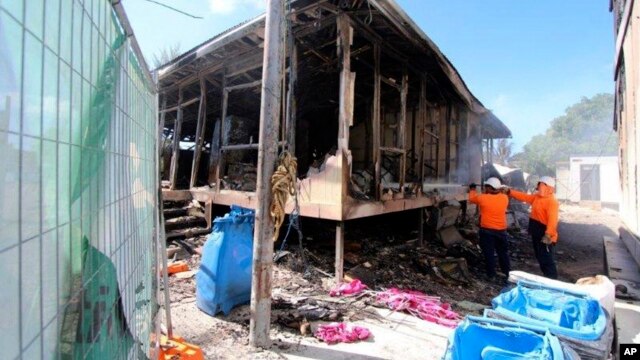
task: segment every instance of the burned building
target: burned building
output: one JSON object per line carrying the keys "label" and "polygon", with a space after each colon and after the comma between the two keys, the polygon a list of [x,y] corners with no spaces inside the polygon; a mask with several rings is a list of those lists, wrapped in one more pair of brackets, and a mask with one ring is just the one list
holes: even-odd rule
{"label": "burned building", "polygon": [[[451,63],[400,7],[392,0],[315,1],[297,0],[287,5],[286,38],[286,63],[279,149],[288,149],[298,160],[300,215],[307,217],[343,221],[393,212],[429,207],[450,199],[464,199],[466,191],[460,184],[481,180],[482,145],[491,139],[510,137],[510,130],[475,98]],[[192,198],[208,204],[235,205],[255,208],[255,192],[265,17],[261,16],[219,34],[158,69],[161,132],[166,142],[164,154],[164,199],[169,200],[187,200]]]}

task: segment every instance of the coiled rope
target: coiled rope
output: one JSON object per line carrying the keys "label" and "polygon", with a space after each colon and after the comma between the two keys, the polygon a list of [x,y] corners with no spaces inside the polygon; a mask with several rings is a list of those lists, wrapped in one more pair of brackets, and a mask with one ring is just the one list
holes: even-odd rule
{"label": "coiled rope", "polygon": [[273,239],[274,243],[278,239],[280,230],[286,216],[285,207],[290,196],[296,196],[297,191],[296,187],[297,173],[297,160],[288,151],[284,151],[281,155],[279,160],[279,164],[271,179],[271,188],[273,199],[270,208],[270,212],[274,225],[274,235]]}

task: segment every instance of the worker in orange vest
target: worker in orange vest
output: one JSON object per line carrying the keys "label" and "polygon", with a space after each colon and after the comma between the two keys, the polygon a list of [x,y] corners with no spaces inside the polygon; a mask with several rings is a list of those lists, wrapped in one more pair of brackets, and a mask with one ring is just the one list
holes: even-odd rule
{"label": "worker in orange vest", "polygon": [[537,184],[537,192],[533,194],[528,194],[515,190],[507,189],[507,194],[514,199],[531,204],[531,212],[529,222],[528,231],[532,239],[533,248],[541,270],[545,277],[553,279],[557,279],[557,269],[554,258],[555,254],[555,246],[558,239],[557,226],[558,228],[559,205],[557,200],[554,195],[555,187],[555,179],[544,175]]}
{"label": "worker in orange vest", "polygon": [[496,262],[495,255],[497,252],[498,262],[503,273],[508,276],[510,269],[510,262],[508,254],[507,226],[506,213],[509,202],[508,196],[503,193],[503,186],[498,178],[492,177],[487,180],[484,184],[484,193],[478,194],[476,190],[476,184],[469,185],[470,190],[469,195],[469,201],[478,205],[480,214],[480,223],[479,238],[480,244],[485,260],[487,276],[491,279],[496,278]]}

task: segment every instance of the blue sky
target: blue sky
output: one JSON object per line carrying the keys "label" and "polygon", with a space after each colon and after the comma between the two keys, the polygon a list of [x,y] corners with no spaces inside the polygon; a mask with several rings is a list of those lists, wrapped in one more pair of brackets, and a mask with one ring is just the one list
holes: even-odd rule
{"label": "blue sky", "polygon": [[[612,30],[613,24],[606,0],[397,0],[404,9],[440,48],[456,67],[474,94],[512,129],[517,150],[533,136],[544,132],[552,119],[562,114],[566,108],[583,97],[613,91],[612,68],[614,46]],[[264,11],[264,0],[159,0],[205,19],[197,20],[173,12],[143,0],[124,0],[124,4],[145,56],[151,62],[153,54],[170,45],[180,44],[181,50],[185,51],[226,29]]]}

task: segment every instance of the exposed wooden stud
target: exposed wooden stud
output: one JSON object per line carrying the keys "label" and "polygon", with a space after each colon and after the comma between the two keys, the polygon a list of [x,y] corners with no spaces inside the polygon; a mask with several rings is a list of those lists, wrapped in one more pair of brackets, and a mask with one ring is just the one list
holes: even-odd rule
{"label": "exposed wooden stud", "polygon": [[323,18],[323,19],[318,22],[310,22],[309,24],[303,25],[297,28],[294,32],[296,38],[300,39],[324,29],[331,25],[336,21],[337,15],[333,14]]}
{"label": "exposed wooden stud", "polygon": [[221,181],[223,174],[222,174],[224,167],[224,154],[222,150],[223,146],[227,145],[225,141],[226,140],[224,134],[224,128],[227,115],[227,111],[228,103],[229,92],[226,85],[227,81],[226,76],[223,76],[222,99],[220,124],[219,131],[219,139],[218,139],[220,147],[219,147],[217,160],[216,167],[215,177],[216,185],[216,192],[220,192],[221,188]]}
{"label": "exposed wooden stud", "polygon": [[344,227],[345,223],[339,220],[336,224],[336,228],[335,261],[335,280],[337,284],[342,283],[344,278],[344,233],[345,229]]}
{"label": "exposed wooden stud", "polygon": [[162,113],[177,111],[180,107],[184,108],[196,102],[200,101],[201,97],[197,97],[183,102],[183,103],[170,108],[166,108],[160,111]]}
{"label": "exposed wooden stud", "polygon": [[437,144],[437,176],[438,180],[446,180],[445,174],[446,150],[446,144],[447,140],[446,135],[447,134],[446,127],[446,104],[439,104],[436,110],[436,114],[435,119],[437,123],[435,127],[437,130],[439,136]]}
{"label": "exposed wooden stud", "polygon": [[200,81],[200,89],[201,95],[197,121],[195,145],[190,183],[191,188],[195,187],[197,178],[204,140],[204,133],[206,129],[206,81],[203,77]]}
{"label": "exposed wooden stud", "polygon": [[355,74],[351,72],[351,58],[350,53],[353,34],[353,30],[349,24],[348,16],[344,14],[339,14],[337,21],[337,31],[338,35],[337,48],[338,58],[341,65],[340,82],[340,91],[339,96],[340,102],[339,115],[338,148],[342,150],[348,150],[349,134],[349,128],[352,124],[353,118],[353,83]]}
{"label": "exposed wooden stud", "polygon": [[[225,145],[221,147],[221,151],[226,152],[230,151],[243,150],[247,150],[256,149],[260,148],[258,143],[254,143],[252,144],[241,144]],[[277,145],[278,147],[282,147],[286,145],[287,144],[283,141],[279,141]]]}
{"label": "exposed wooden stud", "polygon": [[239,90],[254,88],[260,86],[262,82],[262,79],[260,79],[249,83],[245,83],[231,86],[227,86],[224,90],[226,93]]}
{"label": "exposed wooden stud", "polygon": [[270,345],[269,333],[271,321],[271,301],[273,246],[273,222],[270,215],[270,207],[272,202],[271,181],[277,157],[277,146],[281,109],[282,85],[284,49],[283,23],[284,19],[284,0],[268,0],[265,29],[264,67],[262,79],[260,121],[256,196],[258,200],[256,208],[253,249],[251,296],[250,345],[256,347],[265,347]]}
{"label": "exposed wooden stud", "polygon": [[398,90],[398,91],[402,91],[402,85],[399,84],[391,79],[384,76],[381,76],[381,80],[386,84]]}
{"label": "exposed wooden stud", "polygon": [[410,158],[409,164],[412,169],[414,167],[417,160],[416,157],[416,137],[423,131],[415,131],[420,129],[417,124],[418,114],[418,108],[414,107],[411,112],[411,142],[409,150]]}
{"label": "exposed wooden stud", "polygon": [[299,43],[306,48],[308,52],[316,56],[320,59],[326,64],[331,64],[332,60],[328,57],[322,54],[315,49],[310,45],[303,40],[301,39],[300,38]]}
{"label": "exposed wooden stud", "polygon": [[405,154],[406,152],[406,150],[405,149],[390,147],[381,147],[379,148],[381,152],[387,152],[397,154]]}
{"label": "exposed wooden stud", "polygon": [[420,168],[419,172],[420,180],[420,185],[421,189],[425,179],[425,174],[424,169],[425,165],[424,161],[425,149],[425,134],[428,130],[426,129],[427,123],[427,109],[426,94],[427,80],[425,75],[422,75],[420,85],[419,113],[420,129],[424,129],[419,134],[420,154],[419,158]]}
{"label": "exposed wooden stud", "polygon": [[283,139],[287,142],[289,151],[293,154],[295,154],[296,137],[297,113],[297,93],[296,89],[297,85],[298,69],[298,49],[295,38],[290,38],[290,55],[289,59],[290,65],[289,81],[288,85],[286,109],[286,139]]}
{"label": "exposed wooden stud", "polygon": [[173,146],[173,151],[170,168],[170,189],[173,190],[176,188],[178,168],[178,165],[180,150],[181,129],[183,120],[183,112],[182,108],[183,90],[181,87],[179,91],[178,107],[177,118],[174,125]]}
{"label": "exposed wooden stud", "polygon": [[223,68],[224,64],[216,63],[212,65],[202,69],[195,73],[190,75],[179,81],[174,82],[167,86],[161,88],[160,90],[164,92],[174,90],[177,88],[181,88],[186,87],[198,81],[201,77],[205,77],[218,71]]}
{"label": "exposed wooden stud", "polygon": [[438,137],[436,142],[435,151],[435,160],[436,158],[435,166],[435,170],[436,178],[439,179],[440,177],[440,163],[439,159],[441,146],[441,133],[440,120],[441,122],[440,112],[437,112],[436,109],[432,109],[432,117],[435,121],[433,129],[437,132]]}
{"label": "exposed wooden stud", "polygon": [[404,67],[402,76],[400,97],[401,103],[400,117],[398,125],[398,142],[397,146],[405,151],[402,155],[401,162],[400,172],[399,176],[400,192],[402,192],[405,184],[406,170],[406,162],[407,158],[406,154],[406,139],[407,117],[407,106],[408,84],[408,72],[406,67]]}
{"label": "exposed wooden stud", "polygon": [[451,104],[447,102],[445,113],[445,127],[446,135],[445,140],[445,154],[444,158],[445,168],[445,173],[444,175],[447,182],[451,181],[450,180],[451,162],[450,163],[451,155]]}
{"label": "exposed wooden stud", "polygon": [[374,80],[373,103],[373,125],[372,123],[373,140],[372,149],[373,159],[375,166],[375,183],[376,199],[379,200],[381,195],[380,193],[381,175],[381,156],[380,152],[381,136],[381,87],[380,64],[380,47],[378,44],[374,44]]}

